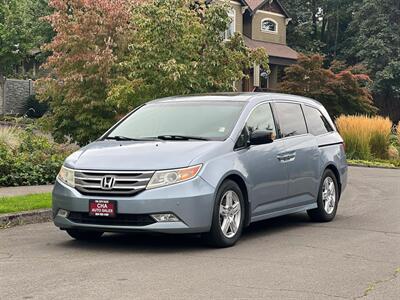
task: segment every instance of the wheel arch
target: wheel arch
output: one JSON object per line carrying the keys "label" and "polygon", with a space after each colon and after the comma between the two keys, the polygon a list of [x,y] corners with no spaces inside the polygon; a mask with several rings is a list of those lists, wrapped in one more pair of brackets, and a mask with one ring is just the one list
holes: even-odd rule
{"label": "wheel arch", "polygon": [[339,190],[339,200],[342,192],[342,186],[340,174],[338,169],[333,163],[329,163],[325,168],[324,170],[331,170],[334,174],[336,178],[338,184]]}
{"label": "wheel arch", "polygon": [[244,226],[248,226],[250,223],[251,217],[250,210],[251,212],[250,205],[249,194],[247,185],[243,177],[240,175],[236,173],[232,173],[225,176],[224,176],[218,185],[218,190],[222,183],[226,181],[226,180],[230,180],[234,181],[238,185],[241,190],[243,194],[245,206],[245,215]]}

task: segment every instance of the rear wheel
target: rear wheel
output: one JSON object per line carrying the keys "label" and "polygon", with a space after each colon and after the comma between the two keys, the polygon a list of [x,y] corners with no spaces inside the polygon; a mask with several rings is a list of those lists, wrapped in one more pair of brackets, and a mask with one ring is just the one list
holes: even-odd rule
{"label": "rear wheel", "polygon": [[222,184],[217,193],[214,209],[211,229],[210,232],[206,234],[206,238],[211,245],[218,247],[228,247],[232,246],[237,242],[241,235],[243,227],[245,214],[244,207],[244,198],[240,188],[233,180],[227,180]]}
{"label": "rear wheel", "polygon": [[315,221],[322,222],[328,222],[333,220],[336,214],[337,208],[338,207],[339,193],[337,179],[335,175],[332,170],[328,169],[323,174],[318,197],[317,202],[318,206],[316,209],[308,210],[307,212],[311,219]]}
{"label": "rear wheel", "polygon": [[104,232],[98,231],[92,231],[77,229],[67,229],[66,232],[73,238],[77,240],[87,240],[85,241],[95,240],[99,238],[103,235]]}

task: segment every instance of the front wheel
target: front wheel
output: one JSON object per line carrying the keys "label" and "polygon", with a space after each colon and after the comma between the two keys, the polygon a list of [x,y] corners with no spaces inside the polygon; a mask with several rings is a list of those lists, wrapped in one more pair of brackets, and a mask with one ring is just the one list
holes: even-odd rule
{"label": "front wheel", "polygon": [[339,197],[339,191],[337,179],[334,173],[328,168],[323,174],[318,197],[317,202],[318,206],[316,209],[308,210],[307,212],[309,216],[313,221],[324,222],[328,222],[333,220],[336,214],[338,205]]}
{"label": "front wheel", "polygon": [[89,241],[98,239],[99,238],[103,235],[103,232],[99,231],[93,231],[77,229],[67,229],[66,232],[73,238],[77,240]]}
{"label": "front wheel", "polygon": [[233,180],[228,180],[223,182],[217,193],[214,209],[212,223],[210,232],[206,234],[206,238],[211,245],[218,247],[228,247],[232,246],[237,242],[241,235],[243,227],[245,214],[244,205],[244,198],[240,188]]}

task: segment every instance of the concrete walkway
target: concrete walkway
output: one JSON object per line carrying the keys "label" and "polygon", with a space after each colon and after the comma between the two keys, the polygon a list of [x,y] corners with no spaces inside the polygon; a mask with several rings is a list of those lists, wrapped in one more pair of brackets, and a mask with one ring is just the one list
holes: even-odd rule
{"label": "concrete walkway", "polygon": [[0,188],[0,197],[5,197],[16,196],[34,194],[43,193],[47,193],[52,191],[53,185],[41,185],[39,186],[24,186],[10,187],[6,187]]}

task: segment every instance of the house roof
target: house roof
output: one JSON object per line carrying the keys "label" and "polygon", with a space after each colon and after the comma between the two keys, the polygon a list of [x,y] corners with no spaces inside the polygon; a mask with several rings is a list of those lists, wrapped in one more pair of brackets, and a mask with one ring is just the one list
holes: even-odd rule
{"label": "house roof", "polygon": [[253,49],[260,48],[264,48],[269,56],[272,57],[282,58],[292,60],[297,60],[299,55],[296,51],[285,45],[281,44],[274,43],[262,41],[253,40],[245,36],[243,36],[245,44],[250,48]]}
{"label": "house roof", "polygon": [[252,11],[253,11],[264,2],[266,1],[264,0],[245,0],[242,2],[245,2]]}
{"label": "house roof", "polygon": [[265,4],[268,2],[272,2],[271,3],[274,1],[279,7],[285,16],[286,18],[290,18],[290,17],[287,11],[284,7],[280,2],[279,0],[242,0],[242,2],[246,4],[248,6],[252,13],[254,13],[259,9]]}

